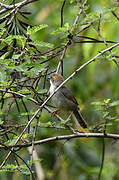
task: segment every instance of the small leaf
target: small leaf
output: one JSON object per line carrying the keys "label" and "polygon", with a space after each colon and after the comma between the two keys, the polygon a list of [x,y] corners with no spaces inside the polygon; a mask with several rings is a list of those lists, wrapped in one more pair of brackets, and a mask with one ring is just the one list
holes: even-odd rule
{"label": "small leaf", "polygon": [[109,104],[110,107],[118,106],[119,104],[119,100],[118,100],[116,101],[115,101]]}
{"label": "small leaf", "polygon": [[4,120],[3,122],[0,118],[0,124],[1,126],[4,122]]}
{"label": "small leaf", "polygon": [[13,138],[15,139],[9,140],[6,142],[5,141],[5,145],[14,145],[16,141],[16,138],[18,137]]}
{"label": "small leaf", "polygon": [[104,103],[100,101],[94,101],[96,102],[92,102],[91,105],[97,106],[101,106],[105,104]]}
{"label": "small leaf", "polygon": [[33,92],[27,89],[22,89],[24,90],[19,90],[18,93],[23,94],[27,94],[28,92],[28,94]]}
{"label": "small leaf", "polygon": [[4,41],[8,43],[15,39],[20,40],[26,39],[24,38],[26,37],[19,35],[11,35],[7,37],[8,38],[3,39],[3,43]]}
{"label": "small leaf", "polygon": [[52,48],[53,48],[54,45],[53,44],[41,41],[36,41],[28,43],[31,44],[35,46],[45,47]]}
{"label": "small leaf", "polygon": [[54,31],[51,33],[52,35],[62,33],[63,32],[68,33],[68,32],[71,28],[71,26],[67,23],[63,26],[65,27],[60,27],[55,31]]}
{"label": "small leaf", "polygon": [[42,94],[47,93],[47,89],[42,89],[37,92],[40,94]]}
{"label": "small leaf", "polygon": [[104,112],[103,117],[104,118],[106,118],[109,114],[109,112]]}
{"label": "small leaf", "polygon": [[106,104],[110,104],[108,103],[112,100],[110,99],[105,99],[104,102]]}
{"label": "small leaf", "polygon": [[16,60],[20,58],[18,57],[21,57],[22,53],[21,51],[21,54],[16,54],[12,56],[12,59]]}
{"label": "small leaf", "polygon": [[22,138],[25,139],[27,138],[27,134],[26,133],[22,135]]}
{"label": "small leaf", "polygon": [[74,0],[70,0],[70,4],[74,3],[76,1]]}
{"label": "small leaf", "polygon": [[33,26],[32,28],[30,27],[27,28],[27,34],[31,34],[30,35],[40,30],[48,27],[48,25],[47,24],[43,24],[38,26]]}

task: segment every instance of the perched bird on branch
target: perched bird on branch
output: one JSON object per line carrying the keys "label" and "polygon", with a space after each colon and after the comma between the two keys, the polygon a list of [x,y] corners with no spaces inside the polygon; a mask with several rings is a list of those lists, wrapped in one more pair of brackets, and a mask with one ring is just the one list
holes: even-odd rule
{"label": "perched bird on branch", "polygon": [[[80,110],[78,106],[78,103],[76,99],[70,89],[65,85],[63,85],[53,96],[53,98],[52,96],[53,101],[58,108],[59,110],[63,110],[71,112],[73,116],[73,118],[77,127],[78,124],[80,124],[81,127],[86,128],[87,128],[87,124],[83,118],[80,112]],[[64,80],[62,76],[58,74],[52,74],[50,78],[50,87],[49,91],[51,95],[52,94]]]}

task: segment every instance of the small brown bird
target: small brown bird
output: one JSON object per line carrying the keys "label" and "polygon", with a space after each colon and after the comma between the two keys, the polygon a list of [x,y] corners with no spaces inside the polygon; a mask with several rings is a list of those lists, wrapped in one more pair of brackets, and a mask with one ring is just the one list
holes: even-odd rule
{"label": "small brown bird", "polygon": [[[52,96],[53,101],[58,108],[60,110],[64,110],[72,112],[75,117],[75,119],[74,119],[76,124],[80,124],[83,128],[87,128],[87,124],[83,118],[80,112],[80,110],[78,106],[78,103],[76,99],[70,89],[65,85],[63,85],[53,96],[53,98]],[[50,83],[51,85],[49,91],[51,95],[55,90],[64,80],[62,76],[58,74],[52,74],[50,78]]]}

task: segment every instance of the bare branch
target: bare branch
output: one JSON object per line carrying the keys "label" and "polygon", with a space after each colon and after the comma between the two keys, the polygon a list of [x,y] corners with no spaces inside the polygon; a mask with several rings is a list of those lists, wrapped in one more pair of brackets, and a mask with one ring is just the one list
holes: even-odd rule
{"label": "bare branch", "polygon": [[67,0],[64,0],[61,8],[61,28],[63,25],[63,11],[66,1]]}
{"label": "bare branch", "polygon": [[[34,141],[34,145],[38,145],[43,144],[49,142],[64,140],[68,140],[72,139],[85,137],[88,138],[102,138],[115,139],[119,139],[119,134],[106,134],[106,135],[103,133],[78,133],[78,132],[75,134],[66,135],[60,136],[52,137],[36,141]],[[18,144],[7,146],[10,148],[16,147],[20,147],[20,148],[32,146],[32,142],[30,142],[26,144]],[[4,146],[0,146],[0,149],[4,149],[5,148]]]}
{"label": "bare branch", "polygon": [[9,10],[13,9],[14,11],[13,12],[17,9],[15,8],[19,8],[19,9],[23,6],[36,1],[38,0],[26,0],[22,1],[22,2],[11,5],[7,5],[2,3],[0,3],[0,6],[6,8],[2,10],[1,9],[0,14],[4,13]]}
{"label": "bare branch", "polygon": [[103,138],[102,140],[102,158],[101,165],[98,177],[98,180],[102,179],[101,178],[101,176],[104,164],[105,152],[105,142]]}
{"label": "bare branch", "polygon": [[65,46],[61,56],[60,59],[59,63],[56,70],[56,73],[59,73],[60,67],[62,67],[62,73],[61,73],[63,76],[63,59],[65,55],[67,47],[68,46]]}
{"label": "bare branch", "polygon": [[82,7],[79,12],[74,22],[73,26],[75,26],[77,24],[81,14],[82,14],[84,6],[85,6],[88,0],[85,0],[82,6]]}

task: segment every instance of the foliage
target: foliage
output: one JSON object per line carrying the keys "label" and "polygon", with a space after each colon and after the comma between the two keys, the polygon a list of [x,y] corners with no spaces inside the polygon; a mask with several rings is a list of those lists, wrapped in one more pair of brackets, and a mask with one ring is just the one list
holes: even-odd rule
{"label": "foliage", "polygon": [[[12,179],[16,178],[20,180],[29,178],[34,179],[40,177],[42,179],[69,179],[78,180],[97,179],[101,167],[102,145],[102,139],[96,138],[88,139],[88,141],[84,139],[78,139],[59,141],[55,141],[34,146],[34,142],[48,138],[63,135],[69,135],[73,133],[75,129],[74,124],[69,120],[67,124],[63,121],[67,119],[67,114],[60,113],[58,117],[50,114],[55,107],[48,101],[42,108],[42,105],[47,98],[47,94],[49,87],[48,76],[57,70],[67,78],[83,64],[99,53],[101,55],[96,60],[83,68],[68,81],[68,85],[75,95],[79,103],[82,114],[89,125],[89,131],[99,133],[108,133],[119,134],[119,101],[118,97],[119,93],[119,64],[118,60],[119,56],[119,52],[118,47],[113,48],[102,55],[101,51],[115,44],[119,41],[118,31],[119,11],[118,2],[106,1],[97,1],[89,0],[88,2],[71,0],[63,1],[48,0],[42,1],[31,0],[13,1],[9,0],[0,2],[0,98],[0,150],[1,158],[0,162],[1,166],[9,151],[10,155],[5,163],[0,170],[0,179]],[[118,153],[119,149],[117,140],[112,139],[105,139],[105,161],[100,179],[106,179],[111,180],[119,178],[118,158]],[[63,62],[58,70],[58,65],[61,60]],[[28,147],[24,145],[31,143]],[[40,175],[37,170],[38,166]],[[63,120],[61,122],[60,116]]]}

